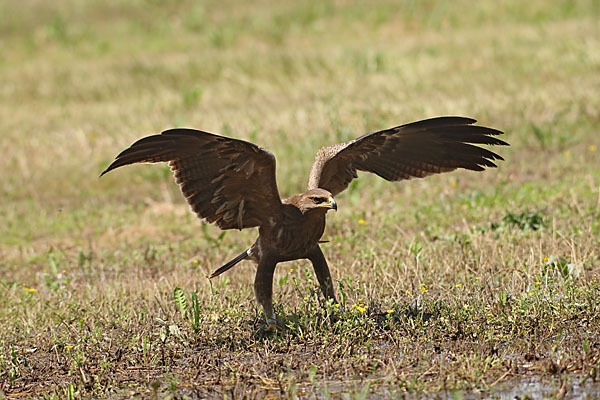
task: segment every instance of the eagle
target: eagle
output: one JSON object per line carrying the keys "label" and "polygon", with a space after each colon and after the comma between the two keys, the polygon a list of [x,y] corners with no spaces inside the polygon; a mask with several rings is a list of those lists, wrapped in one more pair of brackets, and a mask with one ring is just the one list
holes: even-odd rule
{"label": "eagle", "polygon": [[269,330],[278,327],[272,300],[272,282],[277,263],[299,259],[311,260],[323,297],[337,303],[332,279],[327,262],[319,245],[326,225],[326,212],[337,209],[336,196],[346,189],[359,170],[373,173],[388,181],[399,181],[452,171],[461,168],[474,171],[482,171],[487,167],[497,167],[494,160],[504,160],[500,155],[476,145],[509,145],[496,137],[504,132],[487,127],[475,125],[476,119],[455,116],[443,116],[424,120],[366,134],[356,139],[320,149],[312,166],[306,192],[281,199],[276,180],[276,161],[274,155],[268,150],[246,141],[188,128],[169,129],[159,134],[142,138],[120,153],[101,175],[121,166],[138,163],[168,162],[174,178],[187,202],[198,217],[225,230],[258,227],[258,238],[249,248],[211,274],[210,278],[220,275],[245,259],[254,261],[257,265],[254,283],[254,291],[257,302],[262,308]]}

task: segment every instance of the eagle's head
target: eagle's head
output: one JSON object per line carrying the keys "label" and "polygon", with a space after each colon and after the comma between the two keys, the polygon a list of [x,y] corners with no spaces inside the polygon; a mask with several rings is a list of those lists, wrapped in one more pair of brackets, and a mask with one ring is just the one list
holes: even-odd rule
{"label": "eagle's head", "polygon": [[325,214],[329,209],[337,210],[337,205],[331,193],[324,189],[318,188],[316,189],[312,189],[299,195],[297,195],[293,202],[300,210],[303,214],[309,211],[321,211]]}

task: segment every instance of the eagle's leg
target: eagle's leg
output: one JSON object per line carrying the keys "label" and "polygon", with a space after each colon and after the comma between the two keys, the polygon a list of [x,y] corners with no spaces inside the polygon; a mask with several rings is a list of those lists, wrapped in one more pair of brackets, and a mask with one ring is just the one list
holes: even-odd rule
{"label": "eagle's leg", "polygon": [[322,292],[324,296],[327,300],[332,299],[333,303],[337,303],[331,276],[327,262],[319,246],[315,245],[308,254],[308,258],[311,262],[315,271]]}
{"label": "eagle's leg", "polygon": [[258,264],[254,285],[254,290],[257,301],[263,309],[266,319],[268,329],[271,330],[277,328],[277,322],[274,311],[272,300],[272,288],[273,278],[276,262],[263,257]]}

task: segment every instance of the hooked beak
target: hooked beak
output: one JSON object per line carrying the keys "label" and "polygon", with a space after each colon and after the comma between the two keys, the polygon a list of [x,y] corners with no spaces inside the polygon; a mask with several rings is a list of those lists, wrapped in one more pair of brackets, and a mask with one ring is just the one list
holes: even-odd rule
{"label": "hooked beak", "polygon": [[328,201],[327,205],[328,203],[329,208],[334,210],[337,211],[337,204],[333,198],[334,197],[329,197]]}
{"label": "hooked beak", "polygon": [[333,197],[329,197],[328,200],[321,203],[317,205],[318,206],[316,207],[328,209],[326,210],[332,209],[337,211],[337,204],[334,199]]}

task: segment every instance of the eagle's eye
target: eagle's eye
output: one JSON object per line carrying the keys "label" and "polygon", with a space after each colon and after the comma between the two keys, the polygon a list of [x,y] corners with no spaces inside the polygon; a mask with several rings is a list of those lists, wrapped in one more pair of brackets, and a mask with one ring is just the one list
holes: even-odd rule
{"label": "eagle's eye", "polygon": [[316,204],[320,204],[324,202],[326,200],[320,197],[311,197],[311,200]]}

